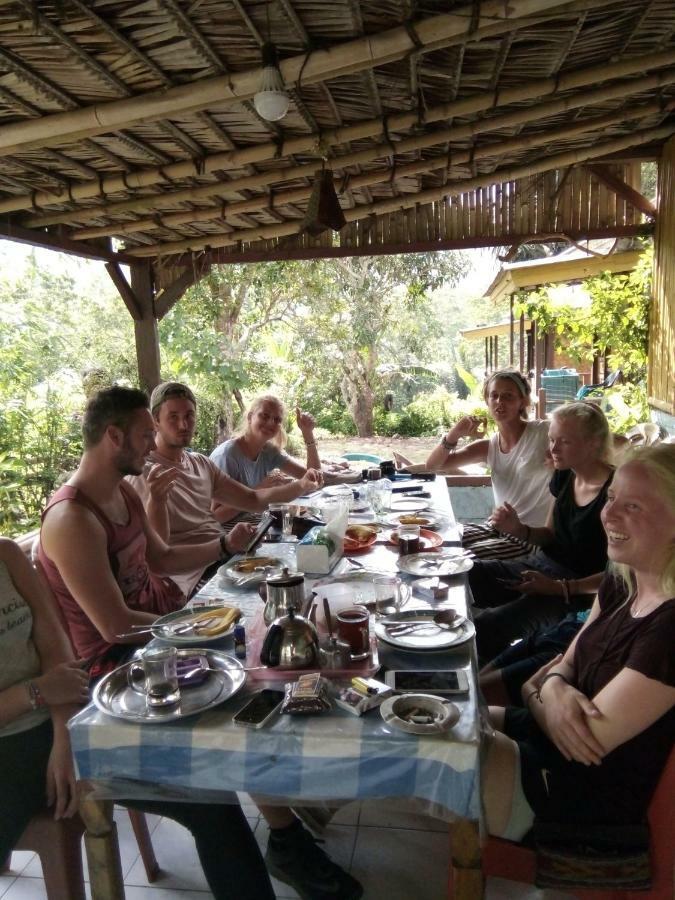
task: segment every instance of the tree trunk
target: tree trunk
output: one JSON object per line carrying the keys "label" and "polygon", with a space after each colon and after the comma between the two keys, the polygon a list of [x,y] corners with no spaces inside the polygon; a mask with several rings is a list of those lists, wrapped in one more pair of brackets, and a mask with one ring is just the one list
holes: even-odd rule
{"label": "tree trunk", "polygon": [[356,426],[358,435],[362,437],[371,437],[373,433],[373,418],[374,394],[366,378],[356,370],[343,374],[341,385],[341,390],[343,397]]}

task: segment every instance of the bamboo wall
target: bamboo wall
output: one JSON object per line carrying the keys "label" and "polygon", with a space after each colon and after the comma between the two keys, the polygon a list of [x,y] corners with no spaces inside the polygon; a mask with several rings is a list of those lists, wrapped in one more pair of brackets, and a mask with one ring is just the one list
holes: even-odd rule
{"label": "bamboo wall", "polygon": [[675,415],[675,139],[670,139],[665,145],[659,167],[659,212],[655,237],[653,300],[650,321],[648,384],[649,403],[658,409]]}
{"label": "bamboo wall", "polygon": [[[578,241],[586,236],[597,237],[637,233],[643,220],[642,214],[628,201],[607,187],[586,167],[575,167],[536,174],[516,181],[508,181],[455,194],[442,199],[348,222],[338,234],[328,231],[315,238],[303,233],[250,242],[242,241],[233,246],[211,251],[212,260],[225,263],[261,259],[265,260],[327,255],[358,255],[492,245],[507,245],[531,238],[552,238],[567,235]],[[634,184],[639,166],[628,163],[611,165],[611,171],[628,184]],[[172,266],[174,261],[166,258],[164,265]],[[167,283],[166,273],[159,280]]]}

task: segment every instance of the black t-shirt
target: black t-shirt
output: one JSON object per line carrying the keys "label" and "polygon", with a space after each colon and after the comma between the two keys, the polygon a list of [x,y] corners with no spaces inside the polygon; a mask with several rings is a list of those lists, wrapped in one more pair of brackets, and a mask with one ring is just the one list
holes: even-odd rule
{"label": "black t-shirt", "polygon": [[[652,794],[675,742],[675,706],[642,732],[611,751],[598,766],[567,762],[525,710],[507,711],[506,732],[520,744],[524,792],[539,820],[563,823],[606,824],[634,824],[643,821]],[[622,581],[609,573],[599,589],[601,615],[580,634],[575,653],[575,686],[592,698],[623,668],[629,668],[664,684],[675,687],[675,597],[643,617],[634,618],[626,601],[627,591]]]}
{"label": "black t-shirt", "polygon": [[556,499],[553,511],[553,526],[555,542],[545,547],[545,555],[566,566],[581,577],[604,571],[607,563],[607,539],[599,517],[607,498],[607,491],[613,476],[612,472],[595,498],[585,506],[577,506],[574,497],[574,472],[570,470],[561,470],[554,473],[550,482],[550,490]]}

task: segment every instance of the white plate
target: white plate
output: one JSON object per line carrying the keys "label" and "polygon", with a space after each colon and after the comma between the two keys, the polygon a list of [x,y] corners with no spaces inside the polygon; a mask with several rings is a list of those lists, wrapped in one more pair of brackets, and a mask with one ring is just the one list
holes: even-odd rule
{"label": "white plate", "polygon": [[[457,723],[461,714],[457,706],[447,698],[426,694],[415,694],[411,693],[387,698],[380,706],[380,713],[383,720],[388,724],[408,733],[423,735],[438,734],[447,730]],[[412,707],[434,715],[434,722],[429,724],[410,722],[400,716]]]}
{"label": "white plate", "polygon": [[199,645],[221,640],[232,634],[235,624],[244,624],[243,617],[239,619],[238,623],[234,623],[226,630],[216,635],[209,636],[193,632],[188,632],[184,634],[174,634],[172,627],[182,622],[195,618],[200,614],[215,609],[223,609],[222,605],[215,606],[211,605],[195,609],[185,608],[168,614],[156,620],[152,626],[152,633],[154,637],[177,646]]}
{"label": "white plate", "polygon": [[391,504],[390,509],[391,513],[398,513],[413,512],[430,509],[432,504],[426,500],[409,498],[393,498]]}
{"label": "white plate", "polygon": [[226,563],[218,569],[217,574],[228,579],[236,586],[240,586],[237,582],[246,578],[246,583],[242,587],[252,587],[257,585],[266,579],[271,570],[276,569],[280,569],[285,565],[289,564],[283,560],[263,552],[260,556],[261,562],[263,558],[270,560],[266,568],[257,571],[245,572],[241,572],[237,570],[237,565],[242,562],[243,557],[234,558]]}
{"label": "white plate", "polygon": [[423,552],[399,557],[397,563],[399,569],[403,572],[419,577],[447,577],[467,573],[473,566],[473,561],[460,546],[456,548],[451,547],[432,552]]}
{"label": "white plate", "polygon": [[[446,629],[440,629],[436,632],[429,633],[416,631],[406,635],[393,635],[389,633],[387,626],[400,620],[405,612],[408,616],[412,615],[413,611],[404,611],[382,618],[376,622],[374,628],[377,638],[390,645],[402,650],[417,652],[433,652],[458,647],[472,639],[475,634],[475,627],[470,620],[464,619],[456,628]],[[414,613],[414,619],[423,617],[417,609]],[[429,612],[433,617],[433,609]]]}
{"label": "white plate", "polygon": [[178,649],[179,659],[192,657],[200,653],[207,657],[209,666],[218,670],[210,673],[202,683],[194,687],[181,689],[181,698],[177,705],[163,709],[148,710],[144,695],[129,686],[127,676],[131,662],[126,663],[102,678],[95,687],[92,699],[97,708],[108,715],[141,724],[175,721],[205,711],[225,701],[239,691],[246,681],[246,674],[241,663],[234,657],[215,650],[203,648]]}

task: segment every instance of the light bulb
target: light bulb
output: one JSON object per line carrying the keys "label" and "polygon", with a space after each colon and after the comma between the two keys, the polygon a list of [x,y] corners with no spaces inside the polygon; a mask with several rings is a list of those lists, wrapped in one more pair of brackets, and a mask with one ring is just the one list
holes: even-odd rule
{"label": "light bulb", "polygon": [[283,80],[277,64],[276,50],[272,44],[266,43],[262,49],[262,56],[263,68],[260,89],[253,97],[254,106],[258,114],[267,121],[276,121],[284,117],[288,110],[290,99],[286,93]]}

